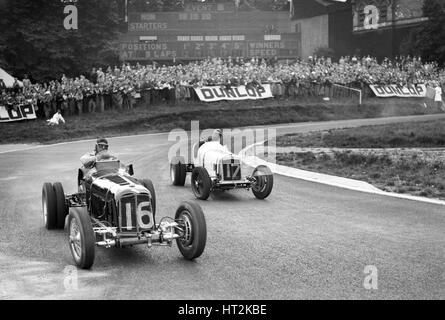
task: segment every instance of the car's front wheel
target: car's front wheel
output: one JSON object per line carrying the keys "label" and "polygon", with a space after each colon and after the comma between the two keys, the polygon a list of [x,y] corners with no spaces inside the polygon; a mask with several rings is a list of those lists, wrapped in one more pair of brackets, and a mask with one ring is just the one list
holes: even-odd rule
{"label": "car's front wheel", "polygon": [[95,256],[95,237],[90,217],[86,208],[87,207],[77,207],[75,208],[71,208],[68,219],[69,241],[69,247],[76,265],[80,268],[85,269],[89,269],[93,265]]}
{"label": "car's front wheel", "polygon": [[182,230],[182,236],[176,240],[179,250],[186,260],[192,260],[198,257],[203,253],[206,243],[207,234],[205,217],[202,208],[196,202],[184,201],[178,208],[175,215],[175,219],[178,223]]}
{"label": "car's front wheel", "polygon": [[209,197],[211,189],[212,183],[212,182],[206,169],[202,167],[195,167],[192,172],[191,179],[191,183],[193,192],[196,198],[200,199],[201,200],[205,200]]}
{"label": "car's front wheel", "polygon": [[260,199],[264,199],[268,197],[272,191],[273,185],[273,174],[267,166],[261,165],[256,167],[252,175],[255,179],[255,181],[252,185],[252,191],[256,198]]}

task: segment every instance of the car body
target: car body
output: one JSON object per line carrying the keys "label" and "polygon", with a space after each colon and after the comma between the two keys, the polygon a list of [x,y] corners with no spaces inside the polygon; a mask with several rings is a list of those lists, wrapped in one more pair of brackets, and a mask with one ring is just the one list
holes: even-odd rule
{"label": "car body", "polygon": [[150,179],[137,179],[132,176],[133,166],[123,167],[118,160],[96,161],[93,168],[89,170],[79,169],[78,178],[78,192],[73,194],[65,194],[60,183],[44,183],[42,193],[42,201],[45,225],[47,229],[63,229],[65,225],[65,219],[68,215],[69,242],[72,255],[77,266],[87,269],[91,267],[94,261],[94,246],[109,247],[125,247],[138,244],[171,246],[174,239],[185,259],[193,259],[199,257],[203,252],[206,241],[206,225],[204,215],[199,205],[193,202],[182,202],[176,211],[175,218],[165,217],[156,224],[156,196],[153,184]]}
{"label": "car body", "polygon": [[193,146],[193,162],[187,163],[183,157],[174,157],[170,162],[170,172],[172,184],[179,186],[184,186],[187,172],[191,172],[191,183],[193,192],[197,198],[203,200],[207,199],[212,191],[217,190],[228,190],[240,188],[249,190],[251,188],[256,198],[260,199],[264,199],[270,195],[273,187],[273,175],[270,169],[266,166],[262,165],[255,168],[251,174],[245,174],[242,168],[242,159],[237,155],[229,151],[226,146],[222,146],[218,141],[209,141],[207,142],[201,142]]}

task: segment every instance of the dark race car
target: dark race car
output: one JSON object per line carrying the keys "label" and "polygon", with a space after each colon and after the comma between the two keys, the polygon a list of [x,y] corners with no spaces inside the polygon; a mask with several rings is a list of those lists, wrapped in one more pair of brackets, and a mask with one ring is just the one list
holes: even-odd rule
{"label": "dark race car", "polygon": [[133,166],[123,167],[118,160],[96,161],[93,169],[86,173],[84,169],[79,169],[78,180],[78,192],[74,194],[65,194],[61,183],[44,183],[42,193],[42,201],[44,220],[47,229],[63,229],[65,225],[65,219],[68,215],[69,246],[74,260],[77,266],[84,269],[88,269],[93,265],[95,254],[95,246],[108,248],[113,247],[124,247],[139,244],[146,244],[149,248],[153,245],[170,246],[175,239],[181,253],[186,259],[191,260],[200,256],[205,248],[206,240],[206,222],[202,209],[197,203],[188,201],[181,203],[176,211],[174,219],[170,217],[164,217],[157,223],[155,218],[156,208],[156,196],[153,184],[150,179],[136,179],[132,177],[133,173]]}

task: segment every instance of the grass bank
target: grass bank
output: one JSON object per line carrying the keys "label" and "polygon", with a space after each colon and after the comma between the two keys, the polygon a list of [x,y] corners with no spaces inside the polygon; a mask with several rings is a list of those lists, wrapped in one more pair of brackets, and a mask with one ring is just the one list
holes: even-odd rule
{"label": "grass bank", "polygon": [[[281,151],[292,148],[292,152],[278,152],[277,157],[277,163],[306,170],[319,172],[366,181],[383,190],[420,196],[445,199],[445,120],[432,121],[373,126],[282,136],[277,139],[277,145]],[[294,147],[303,148],[298,152]]]}
{"label": "grass bank", "polygon": [[0,144],[21,143],[50,143],[90,138],[94,138],[98,136],[112,136],[167,131],[176,128],[189,129],[191,120],[199,120],[201,129],[220,127],[239,127],[253,125],[263,125],[298,122],[332,120],[426,114],[438,112],[435,108],[424,108],[422,101],[415,99],[368,99],[362,106],[346,101],[326,102],[315,99],[296,100],[284,99],[280,100],[272,99],[252,101],[205,103],[188,102],[176,105],[166,105],[148,106],[142,105],[130,110],[109,110],[103,113],[93,113],[66,117],[67,124],[54,127],[47,126],[45,120],[37,120],[22,122],[0,123]]}

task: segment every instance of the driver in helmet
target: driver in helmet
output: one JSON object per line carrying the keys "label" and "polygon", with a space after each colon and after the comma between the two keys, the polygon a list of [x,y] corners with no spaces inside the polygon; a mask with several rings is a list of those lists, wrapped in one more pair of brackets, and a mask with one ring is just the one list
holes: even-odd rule
{"label": "driver in helmet", "polygon": [[97,160],[115,158],[109,154],[108,151],[108,147],[109,147],[107,139],[103,138],[98,138],[96,141],[94,152],[90,152],[83,155],[80,159],[80,160],[82,164],[85,169],[91,169],[94,165]]}
{"label": "driver in helmet", "polygon": [[209,136],[206,140],[201,140],[199,143],[199,147],[201,147],[204,143],[209,142],[217,142],[221,144],[222,144],[222,130],[220,129],[215,129],[212,134],[213,135]]}

